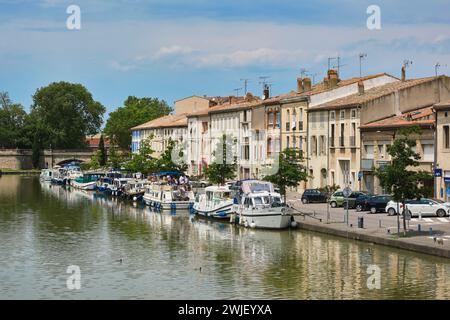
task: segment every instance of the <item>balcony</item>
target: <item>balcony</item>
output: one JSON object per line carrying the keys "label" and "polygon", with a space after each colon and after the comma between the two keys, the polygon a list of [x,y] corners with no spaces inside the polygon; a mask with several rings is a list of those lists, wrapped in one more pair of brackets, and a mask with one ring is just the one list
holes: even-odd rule
{"label": "balcony", "polygon": [[344,147],[344,137],[342,136],[340,137],[339,138],[339,145],[340,147]]}
{"label": "balcony", "polygon": [[361,159],[361,170],[366,171],[372,171],[374,166],[374,160],[372,159]]}

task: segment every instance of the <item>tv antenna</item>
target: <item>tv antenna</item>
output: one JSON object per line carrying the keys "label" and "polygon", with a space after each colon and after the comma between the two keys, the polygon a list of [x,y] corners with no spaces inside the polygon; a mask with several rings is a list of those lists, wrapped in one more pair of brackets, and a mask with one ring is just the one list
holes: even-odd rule
{"label": "tv antenna", "polygon": [[236,97],[239,97],[239,92],[244,88],[237,88],[233,90],[236,92]]}
{"label": "tv antenna", "polygon": [[239,80],[244,82],[244,95],[247,95],[247,90],[248,84],[250,81],[250,79],[242,78]]}
{"label": "tv antenna", "polygon": [[405,59],[403,63],[403,66],[406,68],[410,67],[413,63],[413,61],[411,60]]}
{"label": "tv antenna", "polygon": [[367,54],[365,53],[360,53],[359,56],[359,65],[360,79],[362,76],[362,60],[366,58],[367,56]]}
{"label": "tv antenna", "polygon": [[331,66],[331,62],[334,60],[338,61],[337,62],[337,65],[334,65],[331,67],[335,68],[337,68],[338,76],[340,72],[340,68],[343,66],[346,66],[346,64],[341,64],[341,60],[340,56],[336,56],[338,57],[329,57],[328,60],[328,70],[330,70]]}
{"label": "tv antenna", "polygon": [[438,75],[438,71],[440,67],[447,67],[447,66],[446,64],[442,65],[438,62],[435,64],[435,74],[436,78]]}
{"label": "tv antenna", "polygon": [[315,83],[315,81],[316,77],[320,74],[316,73],[307,73],[306,75],[311,77],[312,81],[313,86]]}
{"label": "tv antenna", "polygon": [[304,68],[301,68],[300,71],[300,77],[303,79],[306,74],[307,74],[308,70]]}
{"label": "tv antenna", "polygon": [[271,76],[260,76],[259,79],[260,79],[259,84],[262,84],[263,88],[263,90],[266,88],[267,84],[267,79],[271,78],[269,77]]}

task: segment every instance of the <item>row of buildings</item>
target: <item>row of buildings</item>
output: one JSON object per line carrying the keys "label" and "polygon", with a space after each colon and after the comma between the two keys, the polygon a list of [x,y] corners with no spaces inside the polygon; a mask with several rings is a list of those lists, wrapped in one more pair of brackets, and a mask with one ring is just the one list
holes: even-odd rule
{"label": "row of buildings", "polygon": [[336,70],[329,70],[322,82],[312,86],[311,78],[299,78],[296,82],[296,90],[276,96],[270,96],[269,87],[264,88],[262,98],[249,94],[243,97],[222,97],[192,96],[176,101],[174,114],[145,123],[132,129],[132,151],[137,153],[141,141],[152,135],[152,146],[157,155],[164,151],[169,139],[179,142],[185,152],[185,160],[189,167],[188,174],[195,176],[202,175],[203,170],[214,160],[213,151],[223,134],[231,135],[235,142],[239,179],[261,178],[267,168],[271,166],[278,153],[285,148],[296,148],[302,152],[311,178],[299,186],[299,191],[308,188],[318,188],[330,185],[349,186],[356,190],[362,190],[378,193],[383,192],[373,170],[391,161],[386,149],[392,142],[400,128],[414,124],[420,125],[424,131],[417,138],[417,152],[421,155],[420,168],[437,174],[434,186],[437,198],[450,198],[450,140],[449,136],[450,118],[450,78],[446,76],[406,79],[404,66],[400,78],[384,73],[341,80]]}

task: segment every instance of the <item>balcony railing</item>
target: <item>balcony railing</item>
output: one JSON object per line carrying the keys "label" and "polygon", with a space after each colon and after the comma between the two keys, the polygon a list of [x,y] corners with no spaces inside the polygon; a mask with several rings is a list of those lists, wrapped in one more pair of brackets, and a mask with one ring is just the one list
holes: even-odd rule
{"label": "balcony railing", "polygon": [[365,171],[372,171],[374,166],[374,160],[372,159],[362,159],[361,162],[361,169]]}
{"label": "balcony railing", "polygon": [[339,138],[339,145],[340,147],[344,147],[344,137],[342,136],[340,137]]}

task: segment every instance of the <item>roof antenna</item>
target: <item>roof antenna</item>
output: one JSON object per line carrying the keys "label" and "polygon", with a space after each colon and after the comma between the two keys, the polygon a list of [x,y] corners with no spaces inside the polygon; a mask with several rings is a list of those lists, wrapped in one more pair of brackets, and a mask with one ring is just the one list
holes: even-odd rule
{"label": "roof antenna", "polygon": [[242,78],[239,80],[244,82],[244,95],[247,95],[247,90],[248,84],[250,81],[250,79]]}
{"label": "roof antenna", "polygon": [[359,68],[360,78],[362,78],[362,60],[366,58],[367,56],[367,54],[365,53],[360,53],[359,56]]}
{"label": "roof antenna", "polygon": [[239,93],[241,89],[242,91],[242,88],[237,88],[233,90],[236,92],[236,97],[239,97]]}
{"label": "roof antenna", "polygon": [[447,67],[447,64],[441,65],[438,61],[435,65],[435,74],[436,78],[438,75],[438,71],[440,67]]}

